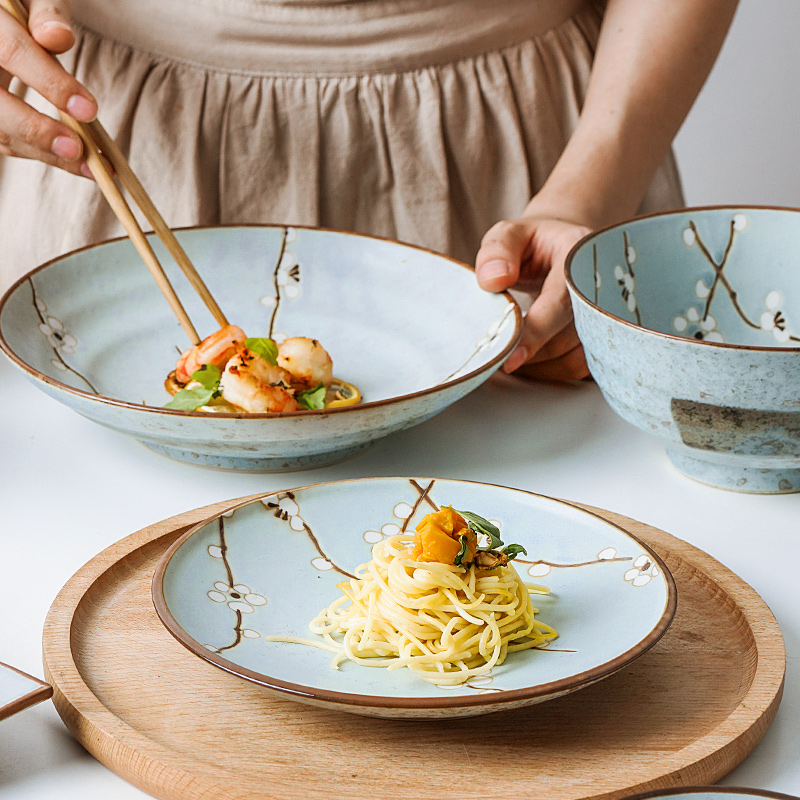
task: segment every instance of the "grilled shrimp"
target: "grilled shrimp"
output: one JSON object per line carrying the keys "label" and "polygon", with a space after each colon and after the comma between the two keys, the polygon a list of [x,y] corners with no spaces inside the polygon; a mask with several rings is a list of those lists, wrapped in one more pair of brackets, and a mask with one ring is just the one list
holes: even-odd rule
{"label": "grilled shrimp", "polygon": [[182,353],[176,365],[175,376],[178,382],[182,384],[188,383],[192,374],[204,365],[214,365],[222,368],[231,357],[245,345],[246,335],[240,328],[234,325],[227,325],[204,339],[197,345]]}
{"label": "grilled shrimp", "polygon": [[332,360],[330,356],[317,340],[305,337],[291,337],[283,341],[278,347],[278,366],[290,372],[292,386],[298,390],[313,389],[321,383],[327,387],[332,379]]}
{"label": "grilled shrimp", "polygon": [[292,393],[289,374],[279,366],[274,366],[249,349],[243,347],[228,362],[222,375],[219,387],[224,400],[251,413],[274,413],[296,411],[300,408]]}

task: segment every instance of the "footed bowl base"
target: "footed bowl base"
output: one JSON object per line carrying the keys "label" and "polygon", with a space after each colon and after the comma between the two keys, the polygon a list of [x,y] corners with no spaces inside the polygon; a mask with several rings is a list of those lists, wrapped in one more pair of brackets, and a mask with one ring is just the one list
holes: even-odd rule
{"label": "footed bowl base", "polygon": [[691,454],[682,448],[667,448],[667,455],[674,466],[681,472],[691,478],[705,484],[737,492],[765,494],[778,494],[800,492],[800,468],[759,468],[717,463]]}
{"label": "footed bowl base", "polygon": [[372,446],[373,442],[367,442],[327,452],[305,454],[294,456],[285,456],[246,455],[242,454],[230,455],[223,452],[206,453],[145,441],[142,443],[155,451],[177,460],[203,466],[233,471],[275,473],[311,469],[335,464],[355,456]]}

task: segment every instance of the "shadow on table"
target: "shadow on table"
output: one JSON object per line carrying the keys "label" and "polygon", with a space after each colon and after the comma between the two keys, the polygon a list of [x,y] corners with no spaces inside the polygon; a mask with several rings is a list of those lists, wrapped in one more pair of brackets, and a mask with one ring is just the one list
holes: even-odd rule
{"label": "shadow on table", "polygon": [[78,762],[95,760],[74,739],[59,720],[49,701],[40,706],[24,710],[0,723],[0,796],[15,797],[14,786],[53,770]]}
{"label": "shadow on table", "polygon": [[518,468],[535,460],[570,457],[583,448],[591,448],[593,441],[602,437],[605,425],[598,425],[598,416],[606,413],[615,419],[593,383],[564,384],[534,383],[507,376],[497,376],[434,418],[413,428],[389,436],[359,458],[339,465],[340,477],[355,477],[367,474],[378,476],[409,474],[449,477],[474,477],[469,468],[479,467],[481,474],[497,474]]}

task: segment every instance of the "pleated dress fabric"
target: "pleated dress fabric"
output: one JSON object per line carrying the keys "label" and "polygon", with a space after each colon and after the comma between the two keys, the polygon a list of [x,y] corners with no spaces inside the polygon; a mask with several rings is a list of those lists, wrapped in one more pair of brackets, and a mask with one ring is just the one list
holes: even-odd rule
{"label": "pleated dress fabric", "polygon": [[[98,98],[101,121],[118,142],[169,224],[174,227],[228,223],[279,223],[313,225],[375,234],[425,246],[471,262],[487,229],[498,220],[518,216],[551,171],[576,125],[586,90],[602,16],[602,4],[583,0],[329,0],[321,2],[261,0],[72,0],[78,43],[62,60]],[[39,264],[78,247],[123,234],[121,227],[93,183],[33,161],[0,157],[0,281],[2,287]],[[679,177],[671,154],[657,174],[641,208],[642,212],[683,205]],[[48,106],[28,90],[27,100],[44,109]]]}

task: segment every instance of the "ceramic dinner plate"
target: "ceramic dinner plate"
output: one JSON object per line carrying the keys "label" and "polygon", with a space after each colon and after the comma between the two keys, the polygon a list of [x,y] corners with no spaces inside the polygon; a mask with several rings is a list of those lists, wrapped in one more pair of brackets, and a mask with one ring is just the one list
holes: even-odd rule
{"label": "ceramic dinner plate", "polygon": [[[432,718],[477,715],[548,700],[586,686],[619,670],[653,646],[668,628],[676,608],[676,585],[661,559],[634,536],[595,515],[561,501],[510,488],[463,481],[423,478],[375,478],[319,484],[265,495],[200,524],[178,539],[162,558],[154,575],[153,596],[159,616],[172,634],[198,656],[234,674],[298,701],[370,716]],[[559,637],[545,648],[512,654],[489,674],[452,690],[430,685],[405,669],[390,671],[345,662],[334,671],[329,652],[300,644],[266,641],[265,636],[315,637],[308,630],[309,621],[341,594],[336,585],[370,559],[372,545],[385,537],[412,529],[427,512],[448,504],[494,521],[506,543],[521,543],[528,552],[513,563],[525,580],[550,587],[550,595],[534,597],[539,619],[558,630]]]}
{"label": "ceramic dinner plate", "polygon": [[765,800],[799,800],[795,796],[764,790],[722,786],[688,786],[670,789],[656,790],[630,796],[625,800]]}
{"label": "ceramic dinner plate", "polygon": [[5,664],[0,663],[0,720],[10,716],[30,706],[48,699],[52,694],[52,687],[36,678]]}

